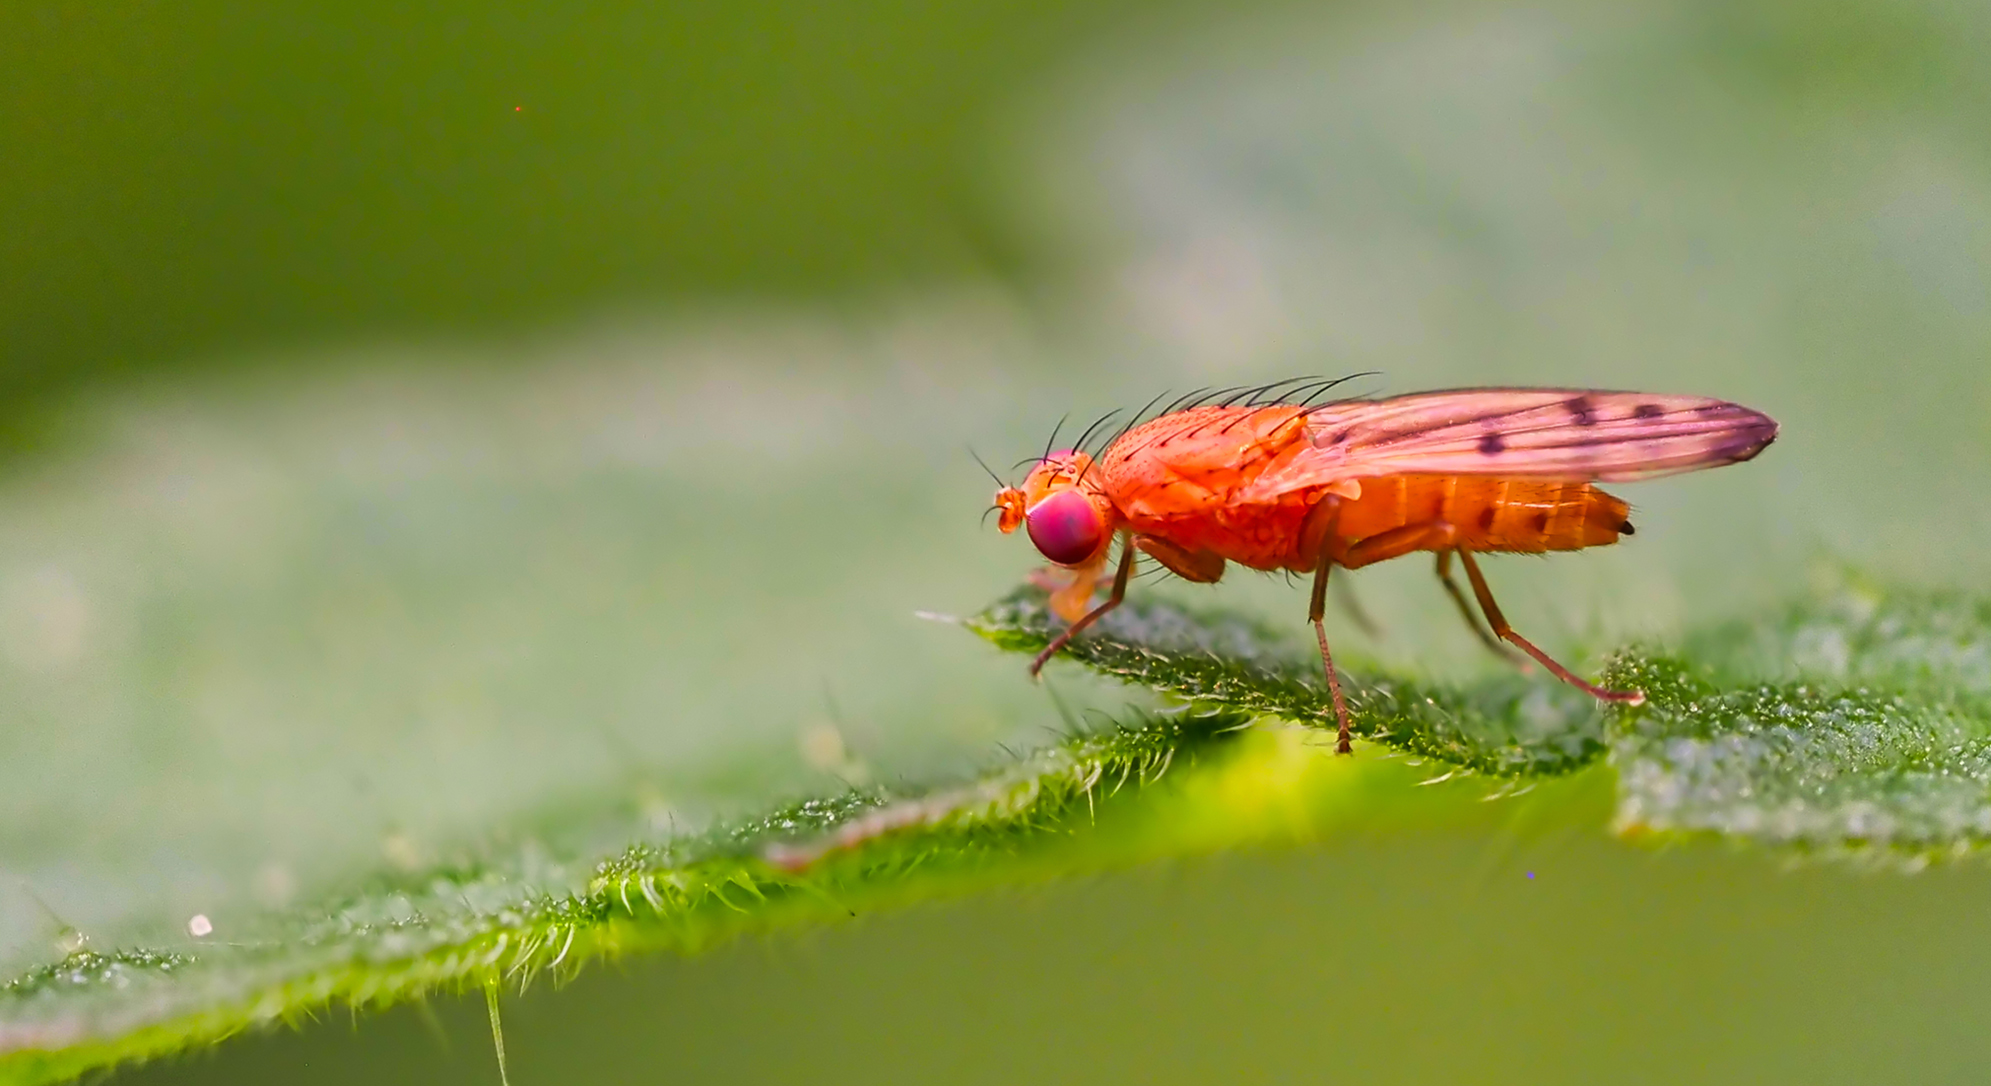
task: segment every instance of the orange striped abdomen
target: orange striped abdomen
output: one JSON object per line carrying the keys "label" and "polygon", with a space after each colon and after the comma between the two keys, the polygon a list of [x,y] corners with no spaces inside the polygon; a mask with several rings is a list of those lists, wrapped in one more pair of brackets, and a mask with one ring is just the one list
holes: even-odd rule
{"label": "orange striped abdomen", "polygon": [[1460,545],[1472,551],[1531,553],[1570,550],[1613,543],[1629,530],[1627,503],[1586,483],[1483,476],[1399,475],[1361,479],[1362,497],[1343,504],[1334,533],[1351,543],[1404,525],[1445,521],[1458,529]]}

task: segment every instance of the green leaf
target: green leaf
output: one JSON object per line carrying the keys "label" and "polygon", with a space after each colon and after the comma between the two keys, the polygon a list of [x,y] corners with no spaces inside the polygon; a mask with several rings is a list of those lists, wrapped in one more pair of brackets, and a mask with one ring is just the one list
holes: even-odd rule
{"label": "green leaf", "polygon": [[[692,334],[634,336],[636,363],[588,341],[548,365],[455,370],[363,357],[316,377],[106,392],[68,405],[51,425],[64,441],[0,479],[0,979],[22,978],[0,1009],[0,1059],[85,1067],[303,1013],[334,993],[364,1001],[471,976],[486,937],[517,947],[601,902],[590,887],[599,863],[635,845],[676,847],[805,797],[833,797],[872,781],[895,797],[918,797],[1015,763],[1061,724],[1055,705],[972,637],[914,617],[918,608],[976,603],[1015,580],[1015,553],[976,535],[974,465],[959,453],[961,424],[987,408],[989,355],[897,373],[845,352],[844,326],[799,322],[772,340],[732,340],[709,371]],[[984,347],[1002,342],[981,317],[920,310],[921,334]],[[1060,691],[1076,713],[1126,709],[1103,683]],[[920,394],[929,414],[902,418],[915,383],[945,372],[946,395]],[[816,360],[815,376],[778,370],[799,353]],[[1021,421],[998,441],[1035,443]]]}
{"label": "green leaf", "polygon": [[[1682,656],[1628,650],[1612,661],[1606,679],[1646,691],[1646,706],[1602,711],[1584,695],[1542,678],[1507,673],[1455,684],[1388,676],[1353,653],[1342,660],[1356,731],[1370,742],[1352,759],[1331,755],[1332,716],[1310,647],[1243,614],[1184,607],[1154,594],[1130,601],[1069,647],[1082,666],[1159,692],[1179,707],[1072,734],[969,779],[912,787],[852,789],[633,847],[587,866],[555,861],[534,850],[377,881],[330,909],[288,911],[195,952],[78,948],[0,988],[0,1075],[19,1082],[53,1081],[108,1064],[165,1053],[335,1001],[375,1007],[435,990],[517,983],[637,949],[691,952],[747,932],[823,923],[924,899],[1254,842],[1303,839],[1338,825],[1457,821],[1484,798],[1531,792],[1532,809],[1581,813],[1600,786],[1616,789],[1616,825],[1625,832],[1693,832],[1834,851],[1877,846],[1914,858],[1971,848],[1991,830],[1991,730],[1982,711],[1988,607],[1968,597],[1882,590],[1858,583],[1750,622],[1719,625],[1686,638]],[[1057,627],[1036,588],[1016,591],[964,624],[1003,649],[1037,652]],[[1435,791],[1411,787],[1463,775],[1484,783]]]}
{"label": "green leaf", "polygon": [[1857,582],[1756,622],[1728,624],[1688,640],[1681,657],[1624,656],[1611,671],[1611,681],[1635,685],[1649,693],[1645,709],[1624,714],[1611,736],[1611,757],[1621,776],[1620,827],[1708,831],[1813,847],[1887,846],[1914,856],[1972,849],[1991,833],[1991,604],[1954,593],[1888,592]]}
{"label": "green leaf", "polygon": [[[1439,760],[1460,771],[1519,777],[1564,774],[1587,765],[1604,752],[1602,716],[1592,698],[1572,689],[1508,672],[1468,684],[1429,683],[1387,674],[1370,662],[1343,653],[1340,666],[1354,733],[1405,753]],[[1064,654],[1104,674],[1201,704],[1274,716],[1329,729],[1336,725],[1318,653],[1240,614],[1186,608],[1157,598],[1129,599],[1069,646]],[[1002,648],[1031,653],[1041,650],[1064,625],[1046,610],[1043,592],[1025,587],[968,622],[971,628]]]}
{"label": "green leaf", "polygon": [[[637,846],[597,865],[583,890],[559,897],[528,890],[546,876],[522,860],[372,887],[326,913],[294,913],[253,939],[213,945],[194,955],[81,950],[0,987],[0,1080],[54,1082],[106,1065],[168,1053],[267,1021],[293,1021],[332,1000],[372,1008],[433,991],[503,984],[524,987],[540,974],[569,975],[588,961],[642,949],[690,952],[748,932],[841,921],[862,912],[966,892],[997,882],[1013,884],[1245,844],[1299,840],[1351,823],[1456,821],[1485,814],[1486,787],[1437,792],[1410,787],[1426,774],[1401,760],[1339,757],[1305,729],[1253,728],[1249,714],[1219,709],[1136,717],[1094,734],[1073,736],[972,781],[921,790],[847,792],[657,845]],[[1588,787],[1573,783],[1526,801],[1565,808]]]}
{"label": "green leaf", "polygon": [[[1617,655],[1605,682],[1646,692],[1646,705],[1599,710],[1583,695],[1558,684],[1513,675],[1457,687],[1382,676],[1361,662],[1344,661],[1355,732],[1394,749],[1488,774],[1524,776],[1568,772],[1607,751],[1621,781],[1616,826],[1625,831],[1710,831],[1768,843],[1835,848],[1885,846],[1912,857],[1974,848],[1991,831],[1991,604],[1955,593],[1886,591],[1858,580],[1755,620],[1722,624],[1688,638],[1680,656],[1633,650]],[[1065,653],[1095,670],[1206,705],[1272,714],[1326,728],[1333,722],[1314,658],[1242,616],[1188,610],[1153,599],[1127,601]],[[1057,627],[1033,590],[1002,600],[972,622],[976,630],[1004,648],[1036,652]]]}

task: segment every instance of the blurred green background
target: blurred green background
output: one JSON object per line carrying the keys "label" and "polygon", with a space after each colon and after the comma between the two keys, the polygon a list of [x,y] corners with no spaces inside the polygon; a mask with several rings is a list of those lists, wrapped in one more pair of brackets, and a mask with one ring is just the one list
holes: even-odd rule
{"label": "blurred green background", "polygon": [[758,0],[726,5],[307,5],[277,11],[229,2],[100,11],[55,4],[10,5],[1,52],[7,119],[0,264],[7,272],[0,367],[13,388],[41,388],[77,375],[194,363],[237,352],[406,331],[511,332],[610,305],[707,298],[808,299],[1023,270],[1036,260],[1002,212],[992,134],[1012,96],[1078,52],[1154,26],[1162,7],[1129,3],[1040,0],[995,4],[868,3],[834,8]]}
{"label": "blurred green background", "polygon": [[[1786,437],[1748,468],[1636,487],[1637,545],[1492,571],[1520,628],[1571,651],[1736,616],[1802,588],[1814,562],[1851,561],[1892,579],[1981,585],[1990,523],[1991,13],[1916,2],[1161,6],[1086,0],[920,5],[864,4],[8,7],[0,33],[0,417],[13,444],[0,505],[0,972],[50,960],[68,923],[100,945],[182,946],[195,912],[226,937],[272,906],[316,902],[371,873],[489,855],[590,855],[802,791],[973,765],[1060,724],[1014,662],[912,611],[972,611],[1031,566],[1027,545],[975,529],[988,484],[962,444],[1001,466],[1037,450],[1057,417],[1137,405],[1162,388],[1381,369],[1365,392],[1490,383],[1576,384],[1719,394],[1778,416]],[[1654,855],[1606,840],[1601,802],[1523,835],[1494,811],[1477,830],[1332,841],[1296,854],[1230,857],[865,920],[855,928],[591,971],[565,992],[537,987],[507,1019],[516,1081],[636,1080],[1366,1079],[1964,1081],[1983,1060],[1985,871],[1865,874],[1701,847]],[[478,1005],[440,1001],[441,1042],[412,1010],[241,1042],[128,1080],[494,1081]],[[1425,672],[1484,667],[1419,568],[1358,578],[1390,636],[1367,650]],[[1240,581],[1219,597],[1297,623],[1299,596],[1275,581]],[[1130,695],[1064,675],[1060,690],[1110,708]]]}

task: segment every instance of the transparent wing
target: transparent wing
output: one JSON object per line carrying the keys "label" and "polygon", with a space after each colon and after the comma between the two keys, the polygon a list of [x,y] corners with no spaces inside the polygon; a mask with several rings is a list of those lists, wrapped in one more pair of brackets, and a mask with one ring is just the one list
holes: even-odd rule
{"label": "transparent wing", "polygon": [[1246,500],[1267,500],[1281,492],[1353,478],[1398,474],[1496,475],[1574,481],[1628,482],[1749,460],[1774,439],[1779,427],[1768,416],[1735,404],[1709,398],[1571,389],[1488,388],[1421,393],[1377,401],[1348,401],[1324,406],[1309,414],[1306,446],[1256,479]]}

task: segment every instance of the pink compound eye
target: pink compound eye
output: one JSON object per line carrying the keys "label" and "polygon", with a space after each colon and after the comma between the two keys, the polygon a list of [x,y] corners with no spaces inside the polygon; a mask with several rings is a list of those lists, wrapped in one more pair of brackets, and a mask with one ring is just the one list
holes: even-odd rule
{"label": "pink compound eye", "polygon": [[1088,499],[1076,490],[1065,489],[1047,497],[1026,513],[1026,526],[1031,540],[1047,559],[1060,565],[1076,565],[1091,557],[1100,545],[1103,529],[1099,516]]}

